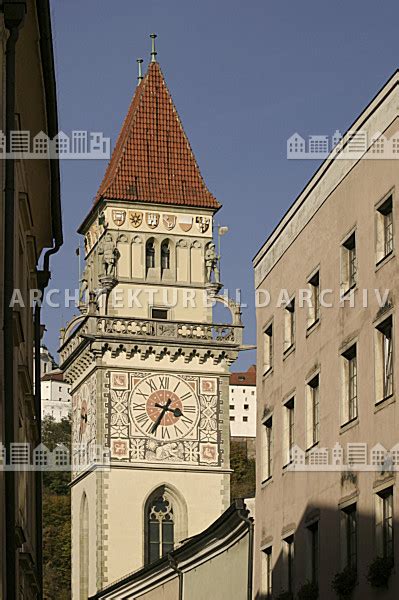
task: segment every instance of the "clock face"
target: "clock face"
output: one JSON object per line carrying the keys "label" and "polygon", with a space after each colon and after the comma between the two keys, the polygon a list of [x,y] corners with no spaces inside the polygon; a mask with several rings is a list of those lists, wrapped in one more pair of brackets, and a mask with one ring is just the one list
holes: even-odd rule
{"label": "clock face", "polygon": [[133,420],[138,430],[145,435],[160,440],[166,441],[180,439],[190,435],[197,425],[199,418],[199,404],[197,396],[192,387],[184,380],[177,375],[156,375],[145,376],[134,388],[130,398],[130,407]]}

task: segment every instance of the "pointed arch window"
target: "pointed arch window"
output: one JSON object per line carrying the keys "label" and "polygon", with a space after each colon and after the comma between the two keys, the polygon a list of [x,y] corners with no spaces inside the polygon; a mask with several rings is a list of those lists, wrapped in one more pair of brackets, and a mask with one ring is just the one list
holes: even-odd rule
{"label": "pointed arch window", "polygon": [[154,241],[151,239],[146,242],[146,266],[147,270],[151,268],[155,268],[155,248]]}
{"label": "pointed arch window", "polygon": [[163,271],[167,269],[170,269],[170,247],[169,242],[168,240],[164,240],[161,245],[161,270]]}
{"label": "pointed arch window", "polygon": [[148,537],[147,560],[149,563],[153,562],[173,550],[174,544],[174,520],[173,505],[171,499],[164,493],[153,498],[148,507],[147,519],[148,529]]}

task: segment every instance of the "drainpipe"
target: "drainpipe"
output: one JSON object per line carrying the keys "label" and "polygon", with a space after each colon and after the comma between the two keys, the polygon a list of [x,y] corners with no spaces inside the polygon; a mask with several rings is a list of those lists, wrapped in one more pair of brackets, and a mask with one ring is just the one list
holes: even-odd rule
{"label": "drainpipe", "polygon": [[252,600],[253,578],[253,551],[254,529],[254,523],[252,518],[248,517],[248,511],[245,507],[245,504],[243,500],[236,500],[237,511],[239,518],[247,524],[248,530],[248,575],[247,596],[247,600]]}
{"label": "drainpipe", "polygon": [[168,559],[169,565],[172,569],[174,571],[177,573],[179,581],[179,593],[178,600],[183,600],[183,572],[178,566],[178,564],[175,558],[170,554],[167,555]]}
{"label": "drainpipe", "polygon": [[[56,88],[49,0],[42,0],[37,6],[37,13],[40,35],[39,39],[45,93],[48,134],[52,139],[58,132],[58,122]],[[43,270],[37,271],[37,281],[38,287],[41,292],[41,300],[50,278],[50,257],[57,252],[63,243],[62,220],[60,200],[60,177],[58,160],[49,160],[50,166],[50,193],[53,247],[46,251],[43,262]],[[35,410],[38,426],[38,443],[41,443],[41,396],[40,373],[40,351],[42,331],[41,320],[41,306],[38,302],[35,306],[34,317],[35,371]],[[43,556],[42,545],[42,473],[38,471],[35,478],[36,534],[36,549],[39,590],[38,599],[42,599],[43,569],[42,560]]]}
{"label": "drainpipe", "polygon": [[[15,162],[12,157],[5,160],[4,220],[4,261],[3,268],[4,278],[3,301],[3,358],[4,374],[4,440],[8,458],[10,454],[10,444],[15,441],[14,380],[13,310],[10,306],[14,283],[14,247],[15,233],[14,229],[15,213]],[[15,68],[16,46],[20,28],[23,24],[26,8],[26,2],[19,2],[4,1],[2,7],[5,28],[10,32],[6,44],[6,61],[5,86],[6,104],[5,119],[6,149],[10,152],[10,133],[15,127]],[[6,530],[5,534],[6,546],[6,599],[17,598],[16,529],[16,504],[15,473],[11,471],[5,471],[5,516]]]}

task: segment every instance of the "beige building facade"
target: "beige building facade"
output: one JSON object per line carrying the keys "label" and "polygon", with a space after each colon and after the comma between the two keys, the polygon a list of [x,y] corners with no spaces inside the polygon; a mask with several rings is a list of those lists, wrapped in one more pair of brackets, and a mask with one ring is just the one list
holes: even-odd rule
{"label": "beige building facade", "polygon": [[[399,372],[397,322],[398,282],[397,274],[399,165],[394,152],[399,133],[399,76],[396,72],[355,122],[331,157],[323,163],[253,260],[259,305],[257,309],[258,365],[257,470],[254,596],[258,599],[276,597],[285,590],[294,598],[308,581],[308,589],[324,600],[340,597],[331,582],[353,584],[353,599],[396,598],[399,583],[395,568],[391,568],[398,555],[397,517],[399,510],[396,473],[399,423],[396,398]],[[384,588],[383,568],[390,577]],[[355,131],[361,144],[354,148]],[[384,144],[391,151],[384,155]],[[264,300],[270,292],[270,303]]]}
{"label": "beige building facade", "polygon": [[[2,324],[0,331],[1,346],[0,357],[0,457],[2,465],[0,472],[0,598],[34,599],[40,596],[42,586],[41,509],[41,472],[19,470],[12,465],[15,445],[24,445],[30,453],[40,442],[40,386],[34,391],[33,345],[37,350],[36,371],[40,376],[39,348],[42,329],[40,325],[40,310],[31,308],[30,290],[44,290],[50,275],[50,257],[61,246],[62,238],[58,160],[28,160],[14,154],[21,139],[15,144],[16,136],[28,135],[31,139],[42,130],[52,137],[57,133],[57,110],[49,2],[3,2],[0,18],[0,84],[2,103],[0,122],[1,167],[0,172],[0,305]],[[14,290],[19,290],[18,302],[12,302]],[[14,135],[14,148],[4,140],[10,141]]]}
{"label": "beige building facade", "polygon": [[[72,485],[72,598],[85,599],[133,570],[152,563],[172,550],[179,542],[202,531],[226,510],[230,502],[229,425],[228,409],[229,369],[241,346],[242,328],[239,307],[228,301],[233,323],[221,326],[212,324],[212,302],[227,302],[219,295],[219,262],[213,242],[213,216],[220,205],[205,187],[154,53],[146,75],[140,80],[95,203],[79,232],[85,236],[85,268],[81,283],[81,314],[61,333],[61,367],[71,385],[73,430],[74,474]],[[102,465],[104,452],[109,457],[110,465]]]}

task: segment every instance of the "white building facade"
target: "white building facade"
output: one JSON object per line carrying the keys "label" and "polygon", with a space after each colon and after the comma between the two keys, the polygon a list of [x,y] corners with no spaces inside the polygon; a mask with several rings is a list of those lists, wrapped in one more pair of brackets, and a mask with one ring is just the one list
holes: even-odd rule
{"label": "white building facade", "polygon": [[42,419],[48,416],[53,417],[56,421],[60,421],[64,418],[68,418],[71,413],[71,405],[70,386],[64,379],[63,374],[58,368],[42,376],[41,381],[41,407]]}
{"label": "white building facade", "polygon": [[229,388],[229,406],[230,434],[232,438],[256,438],[256,366],[252,364],[246,372],[235,372],[231,374]]}

